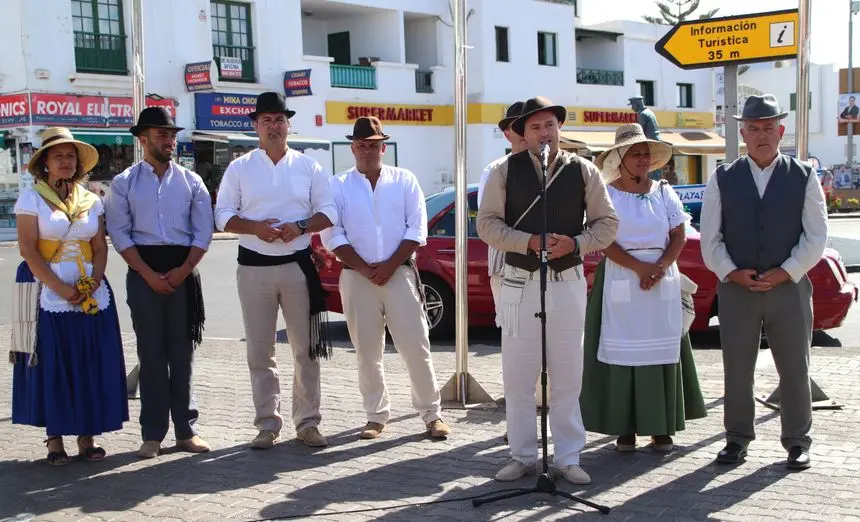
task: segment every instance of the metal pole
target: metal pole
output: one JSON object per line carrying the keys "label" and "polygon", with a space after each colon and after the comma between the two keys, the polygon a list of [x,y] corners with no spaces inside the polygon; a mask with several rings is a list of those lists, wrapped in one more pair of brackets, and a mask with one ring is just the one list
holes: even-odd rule
{"label": "metal pole", "polygon": [[738,66],[733,64],[724,66],[724,110],[725,132],[725,161],[728,163],[733,161],[739,157],[738,125],[732,116],[738,113]]}
{"label": "metal pole", "polygon": [[455,229],[456,268],[455,273],[455,296],[456,370],[458,377],[458,400],[465,404],[467,397],[466,381],[465,376],[468,372],[468,312],[467,233],[468,207],[466,142],[467,138],[466,73],[467,69],[466,56],[466,0],[455,0],[454,16],[455,34],[455,185],[456,194],[455,215],[456,224]]}
{"label": "metal pole", "polygon": [[[132,32],[131,36],[132,44],[132,65],[133,69],[132,73],[133,83],[133,118],[136,119],[145,106],[145,90],[144,83],[145,79],[144,66],[144,46],[143,27],[142,0],[133,0],[132,5]],[[134,139],[134,162],[142,161],[144,156],[143,149],[139,141],[140,140]]]}
{"label": "metal pole", "polygon": [[[848,37],[849,41],[848,46],[848,67],[847,90],[849,94],[853,93],[853,32],[854,0],[849,0],[849,24]],[[847,165],[853,165],[853,123],[847,123]]]}
{"label": "metal pole", "polygon": [[455,374],[441,390],[442,398],[449,407],[465,407],[470,404],[495,405],[494,399],[470,376],[468,369],[468,226],[468,198],[466,149],[467,133],[467,90],[466,75],[467,69],[466,58],[467,44],[466,25],[467,21],[466,0],[454,0],[453,15],[455,53],[454,58],[455,79],[454,88],[455,182],[455,359]]}
{"label": "metal pole", "polygon": [[[132,76],[133,82],[132,105],[133,120],[136,120],[138,116],[145,106],[143,34],[142,0],[132,0],[132,29],[131,33],[132,53]],[[127,398],[132,399],[139,398],[139,362],[127,376]],[[137,138],[133,140],[134,163],[143,161],[144,155],[142,146]]]}
{"label": "metal pole", "polygon": [[803,162],[808,159],[809,95],[809,62],[810,40],[810,23],[811,9],[809,0],[799,0],[798,54],[797,59],[797,67],[798,71],[796,103],[796,157]]}

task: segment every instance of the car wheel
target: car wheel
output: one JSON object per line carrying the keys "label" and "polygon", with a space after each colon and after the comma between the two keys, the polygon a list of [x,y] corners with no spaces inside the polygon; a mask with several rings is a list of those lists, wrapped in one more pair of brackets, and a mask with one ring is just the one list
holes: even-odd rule
{"label": "car wheel", "polygon": [[452,290],[444,281],[437,277],[429,274],[421,274],[422,284],[425,296],[430,334],[433,339],[449,338],[453,335],[455,326],[454,307],[454,296]]}

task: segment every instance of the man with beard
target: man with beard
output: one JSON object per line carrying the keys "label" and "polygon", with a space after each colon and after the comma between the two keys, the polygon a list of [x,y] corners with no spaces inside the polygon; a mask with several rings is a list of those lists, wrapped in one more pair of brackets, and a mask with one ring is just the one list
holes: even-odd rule
{"label": "man with beard", "polygon": [[325,293],[311,255],[310,236],[331,226],[338,218],[329,183],[330,177],[314,159],[288,147],[289,120],[296,113],[287,108],[282,94],[267,91],[258,97],[255,112],[248,113],[260,141],[258,148],[232,161],[224,174],[218,193],[215,212],[218,229],[240,235],[237,276],[238,290],[244,323],[253,399],[256,411],[255,424],[259,432],[250,444],[253,449],[269,449],[279,440],[282,425],[279,373],[275,357],[275,344],[278,309],[282,311],[294,360],[294,376],[292,390],[292,420],[299,440],[310,447],[327,446],[327,439],[319,432],[321,391],[319,359],[331,356],[331,341],[326,332]]}
{"label": "man with beard", "polygon": [[[580,466],[580,453],[587,439],[579,404],[583,365],[583,341],[587,283],[581,264],[585,254],[606,248],[614,241],[618,226],[618,220],[599,171],[591,162],[559,149],[560,130],[567,116],[567,109],[541,97],[525,101],[521,115],[512,124],[512,129],[525,138],[528,147],[493,168],[485,188],[477,219],[478,234],[487,244],[504,253],[504,272],[499,298],[499,322],[502,329],[502,360],[508,434],[512,460],[494,476],[498,481],[512,481],[534,471],[538,459],[536,426],[534,422],[535,400],[534,383],[541,371],[541,321],[536,318],[540,311],[540,251],[543,205],[547,204],[546,241],[548,264],[546,298],[546,355],[550,392],[549,419],[554,441],[554,464],[562,477],[575,484],[589,484],[591,478]],[[545,144],[548,148],[546,201],[541,200],[542,179],[541,150]]]}
{"label": "man with beard", "polygon": [[178,128],[164,108],[150,107],[143,110],[130,132],[139,139],[144,151],[144,159],[115,177],[106,200],[106,225],[113,245],[130,267],[127,276],[127,299],[137,340],[141,409],[140,420],[143,443],[137,453],[140,458],[155,458],[159,453],[172,416],[178,448],[194,453],[208,452],[211,446],[197,435],[198,410],[192,392],[192,369],[195,346],[201,343],[205,318],[200,277],[196,267],[208,249],[213,236],[213,219],[210,196],[201,177],[172,161]]}

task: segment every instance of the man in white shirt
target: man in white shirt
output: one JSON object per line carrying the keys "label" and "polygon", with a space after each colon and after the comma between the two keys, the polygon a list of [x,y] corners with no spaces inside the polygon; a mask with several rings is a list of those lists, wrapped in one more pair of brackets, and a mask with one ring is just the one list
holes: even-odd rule
{"label": "man in white shirt", "polygon": [[383,164],[386,136],[377,117],[361,117],[356,120],[353,134],[348,136],[356,163],[356,167],[330,180],[338,218],[333,227],[322,232],[323,243],[343,262],[339,288],[350,336],[356,350],[359,370],[359,386],[367,416],[367,423],[359,437],[363,439],[374,439],[380,436],[390,416],[390,402],[384,378],[383,359],[386,325],[407,367],[411,379],[413,404],[432,437],[446,437],[451,430],[441,419],[441,398],[431,357],[428,325],[420,279],[414,261],[414,254],[418,247],[426,244],[427,220],[424,196],[413,172]]}
{"label": "man in white shirt", "polygon": [[755,405],[753,394],[755,366],[763,324],[780,379],[782,444],[788,452],[787,465],[790,469],[807,469],[810,465],[809,449],[812,418],[810,382],[808,372],[812,330],[812,287],[807,273],[821,259],[827,240],[827,212],[823,192],[816,174],[810,165],[780,153],[779,144],[785,128],[780,122],[789,113],[781,112],[774,95],[748,97],[741,116],[734,117],[742,123],[741,133],[749,151],[747,156],[720,166],[709,180],[704,195],[701,225],[701,250],[706,265],[718,278],[719,320],[724,369],[726,447],[717,455],[717,463],[739,463],[746,457],[748,443],[755,439],[754,428]]}
{"label": "man in white shirt", "polygon": [[325,446],[328,442],[318,429],[320,418],[320,357],[327,358],[331,355],[331,342],[326,332],[324,291],[310,252],[310,235],[331,226],[337,219],[337,211],[331,196],[329,177],[315,160],[288,147],[289,120],[295,113],[287,108],[282,94],[267,91],[258,97],[256,110],[249,114],[260,141],[259,148],[232,161],[225,172],[218,191],[215,214],[217,229],[240,234],[237,277],[239,297],[244,321],[248,363],[256,412],[255,424],[259,432],[250,445],[255,449],[269,449],[279,440],[282,424],[279,375],[275,358],[277,314],[280,307],[286,322],[287,334],[293,353],[295,368],[292,403],[292,418],[299,440],[311,447]]}

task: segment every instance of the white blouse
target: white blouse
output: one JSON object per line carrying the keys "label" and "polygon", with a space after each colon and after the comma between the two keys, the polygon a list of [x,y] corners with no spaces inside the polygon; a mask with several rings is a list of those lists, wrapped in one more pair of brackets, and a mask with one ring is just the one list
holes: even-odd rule
{"label": "white blouse", "polygon": [[[104,214],[103,202],[97,201],[85,216],[78,219],[71,225],[66,215],[61,210],[53,210],[35,190],[27,189],[20,193],[14,209],[15,215],[29,215],[38,217],[39,238],[51,240],[78,240],[89,241],[99,232],[99,216]],[[50,312],[82,312],[80,305],[72,305],[47,286],[41,285],[40,308]],[[77,263],[73,261],[61,261],[56,263],[48,263],[52,270],[63,282],[74,285],[80,276],[80,271]],[[110,293],[103,280],[93,296],[98,303],[99,310],[104,310],[110,305]],[[91,263],[83,263],[88,275],[92,275],[93,267]]]}

